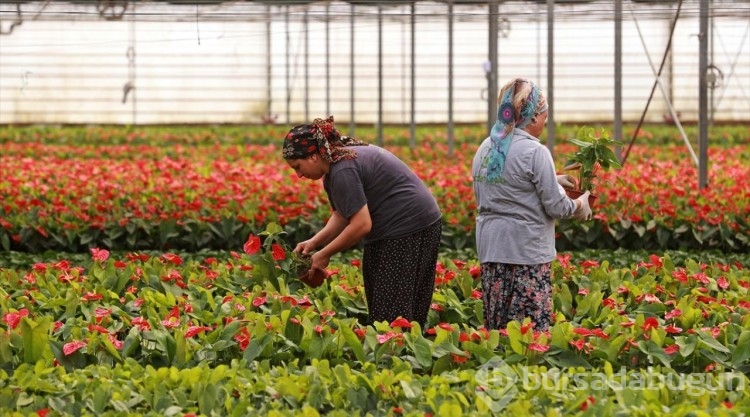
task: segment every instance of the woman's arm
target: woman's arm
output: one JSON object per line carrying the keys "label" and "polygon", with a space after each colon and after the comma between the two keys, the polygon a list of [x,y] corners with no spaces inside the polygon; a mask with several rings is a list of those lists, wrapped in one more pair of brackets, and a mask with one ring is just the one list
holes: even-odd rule
{"label": "woman's arm", "polygon": [[296,246],[295,251],[306,255],[311,253],[317,249],[328,244],[338,236],[344,229],[347,225],[347,221],[336,211],[334,210],[326,225],[311,238],[303,242],[301,242]]}
{"label": "woman's arm", "polygon": [[[312,269],[324,269],[329,263],[331,256],[348,248],[356,244],[370,232],[372,224],[368,206],[364,205],[361,209],[354,214],[347,223],[337,212],[336,216],[343,222],[344,226],[334,238],[326,245],[312,256]],[[315,236],[321,235],[331,222],[331,219],[324,229]],[[341,225],[338,219],[334,226],[330,226],[332,230],[337,225]]]}

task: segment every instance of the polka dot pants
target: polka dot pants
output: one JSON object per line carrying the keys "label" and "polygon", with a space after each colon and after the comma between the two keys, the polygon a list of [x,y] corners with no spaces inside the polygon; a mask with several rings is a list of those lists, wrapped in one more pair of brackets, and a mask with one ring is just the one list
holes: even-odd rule
{"label": "polka dot pants", "polygon": [[365,245],[363,256],[363,276],[370,323],[377,321],[391,321],[401,316],[410,321],[416,321],[423,326],[426,322],[433,295],[437,257],[441,239],[442,223],[437,221],[426,229],[403,238],[379,240]]}

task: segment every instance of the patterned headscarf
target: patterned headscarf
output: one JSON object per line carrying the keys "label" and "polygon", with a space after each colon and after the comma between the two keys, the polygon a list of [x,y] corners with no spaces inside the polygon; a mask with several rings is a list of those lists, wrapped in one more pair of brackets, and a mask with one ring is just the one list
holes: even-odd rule
{"label": "patterned headscarf", "polygon": [[497,182],[501,179],[507,155],[515,128],[523,129],[530,123],[535,116],[547,110],[546,100],[538,87],[532,82],[523,78],[516,78],[506,83],[498,95],[498,108],[497,119],[490,133],[491,141],[491,148],[488,156],[485,160],[487,174],[486,182]]}
{"label": "patterned headscarf", "polygon": [[316,154],[320,156],[330,163],[335,163],[343,159],[356,159],[356,153],[347,147],[354,146],[366,146],[367,144],[346,136],[342,136],[334,126],[334,118],[330,115],[327,119],[315,118],[312,124],[305,124],[296,126],[289,131],[285,138],[282,152],[284,159],[304,159]]}

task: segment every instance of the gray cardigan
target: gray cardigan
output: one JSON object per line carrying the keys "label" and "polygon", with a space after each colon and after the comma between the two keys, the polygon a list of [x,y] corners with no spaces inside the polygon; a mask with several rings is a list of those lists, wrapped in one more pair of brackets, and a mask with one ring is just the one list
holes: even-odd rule
{"label": "gray cardigan", "polygon": [[492,139],[486,138],[478,149],[473,160],[472,173],[474,180],[474,191],[478,208],[476,220],[476,240],[479,263],[493,262],[526,265],[533,265],[551,262],[555,259],[555,219],[571,217],[575,209],[575,202],[566,196],[564,191],[557,181],[554,163],[549,150],[534,137],[520,129],[515,129],[500,183],[489,183],[481,180],[486,174],[486,163],[484,169],[481,162],[487,157]]}

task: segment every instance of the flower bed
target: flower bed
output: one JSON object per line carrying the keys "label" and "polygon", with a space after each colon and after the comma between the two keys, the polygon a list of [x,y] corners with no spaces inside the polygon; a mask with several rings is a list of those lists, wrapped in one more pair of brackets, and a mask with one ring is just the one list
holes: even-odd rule
{"label": "flower bed", "polygon": [[433,303],[425,328],[405,320],[361,325],[365,307],[359,258],[331,264],[325,284],[313,290],[298,281],[280,227],[270,224],[261,236],[249,235],[243,249],[224,259],[185,260],[171,251],[153,256],[133,252],[116,259],[104,249],[93,249],[85,267],[62,260],[38,262],[27,269],[0,269],[0,409],[4,412],[71,414],[240,415],[251,413],[289,415],[345,414],[402,415],[481,415],[493,410],[526,415],[545,415],[553,409],[564,415],[635,413],[671,415],[700,410],[717,415],[734,415],[750,406],[750,381],[745,374],[750,364],[750,327],[748,323],[750,274],[742,263],[700,263],[688,258],[678,266],[668,256],[652,256],[628,267],[614,267],[594,259],[574,263],[564,254],[553,264],[555,321],[548,333],[534,332],[529,322],[513,323],[501,331],[488,331],[481,326],[481,296],[476,261],[440,257]]}
{"label": "flower bed", "polygon": [[[217,133],[183,135],[169,143],[169,137],[147,143],[141,134],[118,145],[92,143],[92,137],[67,137],[62,129],[54,145],[52,133],[0,143],[0,194],[6,196],[0,209],[0,249],[30,252],[56,251],[85,252],[93,246],[117,250],[167,249],[173,250],[236,249],[248,233],[258,233],[269,221],[284,225],[290,240],[303,240],[326,220],[328,211],[320,183],[297,179],[279,156],[278,145],[225,144],[232,141]],[[713,249],[738,252],[748,251],[750,204],[749,174],[750,152],[745,144],[710,148],[709,188],[697,190],[697,170],[683,145],[635,145],[623,169],[602,174],[595,222],[561,221],[558,230],[558,250],[594,248],[663,249]],[[389,146],[424,179],[433,191],[444,214],[444,246],[456,249],[473,248],[474,203],[469,167],[476,145],[463,136],[450,153],[444,139],[437,134],[425,137],[417,148]],[[182,144],[195,136],[214,138],[214,144],[203,138],[193,145]],[[120,134],[120,130],[99,130],[101,136]],[[565,144],[556,146],[557,153],[569,152]]]}

